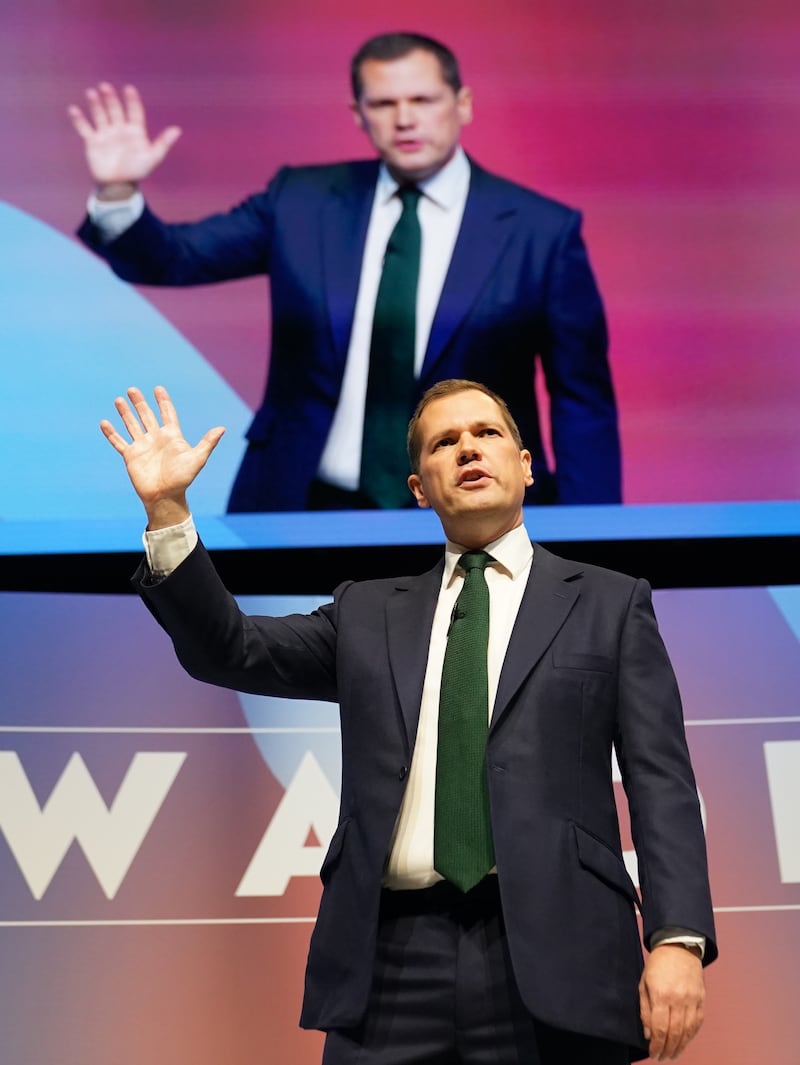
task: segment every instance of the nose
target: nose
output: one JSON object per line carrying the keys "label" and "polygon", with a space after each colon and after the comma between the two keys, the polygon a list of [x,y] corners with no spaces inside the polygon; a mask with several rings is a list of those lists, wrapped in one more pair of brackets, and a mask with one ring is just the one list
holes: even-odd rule
{"label": "nose", "polygon": [[464,465],[481,457],[481,452],[478,439],[474,437],[471,433],[464,433],[460,438],[459,443],[457,460],[459,465]]}
{"label": "nose", "polygon": [[407,128],[414,125],[414,111],[413,104],[409,101],[401,100],[397,102],[395,113],[395,125],[399,128]]}

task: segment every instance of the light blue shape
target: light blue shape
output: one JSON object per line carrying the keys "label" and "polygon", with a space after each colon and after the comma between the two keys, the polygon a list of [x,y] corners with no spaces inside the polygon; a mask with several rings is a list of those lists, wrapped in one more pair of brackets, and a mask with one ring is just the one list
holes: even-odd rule
{"label": "light blue shape", "polygon": [[141,518],[141,507],[129,484],[121,460],[100,434],[97,423],[105,417],[118,421],[112,400],[133,384],[150,393],[154,384],[166,385],[180,411],[184,433],[192,444],[212,425],[224,424],[228,431],[192,490],[190,500],[195,513],[222,514],[243,452],[243,436],[252,415],[246,404],[193,346],[134,288],[118,280],[103,263],[74,240],[6,203],[0,202],[0,356],[3,368],[2,417],[0,421],[0,521]]}
{"label": "light blue shape", "polygon": [[[800,536],[800,501],[715,504],[631,504],[612,506],[530,507],[525,510],[526,527],[533,539],[544,541],[620,540],[737,537]],[[204,515],[199,532],[210,549],[246,548],[435,545],[443,544],[441,525],[431,510],[404,510]],[[22,554],[37,553],[136,550],[140,544],[141,516],[137,507],[127,521],[82,521],[77,514],[74,520],[0,522],[0,554]],[[215,467],[220,448],[198,480],[197,489]],[[200,513],[196,496],[192,497],[194,511]]]}
{"label": "light blue shape", "polygon": [[775,586],[768,589],[770,595],[797,639],[800,641],[800,586]]}
{"label": "light blue shape", "polygon": [[[313,753],[332,786],[339,793],[341,778],[341,750],[338,707],[335,703],[269,697],[237,693],[247,725],[254,729],[275,729],[274,733],[254,732],[254,740],[267,765],[283,786],[288,787],[305,753],[309,750]],[[311,596],[241,596],[236,598],[245,613],[280,617],[292,613],[308,613],[331,599]]]}

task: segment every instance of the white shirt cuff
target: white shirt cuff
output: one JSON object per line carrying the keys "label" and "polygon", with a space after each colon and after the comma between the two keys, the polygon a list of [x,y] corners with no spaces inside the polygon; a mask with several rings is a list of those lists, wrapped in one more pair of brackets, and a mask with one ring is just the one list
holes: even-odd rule
{"label": "white shirt cuff", "polygon": [[191,515],[180,524],[153,531],[144,531],[143,540],[148,566],[153,577],[158,580],[166,578],[185,560],[194,549],[198,541],[198,535]]}
{"label": "white shirt cuff", "polygon": [[145,205],[144,195],[137,190],[133,195],[124,200],[114,201],[100,201],[94,193],[90,194],[87,203],[87,210],[89,217],[98,230],[102,243],[109,243],[120,236],[136,222],[143,213]]}
{"label": "white shirt cuff", "polygon": [[651,950],[659,945],[672,944],[678,944],[688,947],[698,947],[700,950],[700,958],[703,959],[705,953],[706,939],[704,936],[685,933],[679,934],[670,934],[666,932],[662,934],[656,933],[651,939]]}

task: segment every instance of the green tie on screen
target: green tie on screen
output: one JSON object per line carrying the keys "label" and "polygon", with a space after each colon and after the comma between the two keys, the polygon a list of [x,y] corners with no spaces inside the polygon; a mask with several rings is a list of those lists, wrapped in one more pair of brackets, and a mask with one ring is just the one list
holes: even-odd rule
{"label": "green tie on screen", "polygon": [[360,490],[382,508],[404,507],[411,498],[407,485],[409,472],[406,445],[407,424],[413,410],[415,378],[416,303],[421,247],[421,232],[416,210],[421,193],[416,187],[406,187],[397,191],[402,203],[402,212],[387,245],[374,313],[365,414],[360,481]]}
{"label": "green tie on screen", "polygon": [[489,812],[486,767],[486,745],[489,713],[487,663],[489,624],[489,592],[483,569],[495,559],[483,551],[470,551],[461,556],[459,564],[465,571],[464,584],[453,612],[442,672],[439,713],[434,832],[434,868],[447,880],[466,892],[480,881],[495,864]]}

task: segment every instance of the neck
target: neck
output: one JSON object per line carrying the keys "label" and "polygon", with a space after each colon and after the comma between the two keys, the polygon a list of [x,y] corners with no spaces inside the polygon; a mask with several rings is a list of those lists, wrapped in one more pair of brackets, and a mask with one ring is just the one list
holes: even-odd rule
{"label": "neck", "polygon": [[477,520],[468,524],[463,520],[453,524],[443,521],[443,529],[448,539],[452,542],[469,550],[476,550],[483,549],[488,545],[523,523],[523,517],[521,509],[512,522],[490,521],[485,515],[482,520]]}

